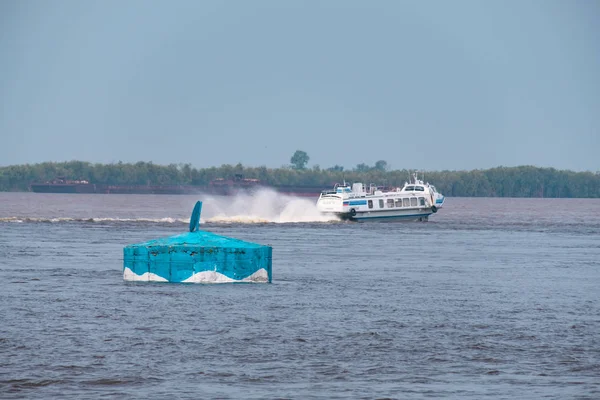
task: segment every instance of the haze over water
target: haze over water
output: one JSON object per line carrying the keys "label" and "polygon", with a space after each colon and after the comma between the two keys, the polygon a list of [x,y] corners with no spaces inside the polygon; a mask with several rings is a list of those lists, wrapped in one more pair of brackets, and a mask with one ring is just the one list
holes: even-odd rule
{"label": "haze over water", "polygon": [[[0,398],[132,398],[474,398],[600,398],[600,201],[596,199],[562,199],[448,198],[444,207],[426,223],[352,223],[333,221],[316,213],[313,199],[277,198],[265,192],[255,196],[199,198],[193,196],[79,195],[0,193]],[[195,200],[204,200],[201,229],[273,246],[273,284],[202,285],[125,283],[122,278],[122,249],[125,245],[185,232]]]}

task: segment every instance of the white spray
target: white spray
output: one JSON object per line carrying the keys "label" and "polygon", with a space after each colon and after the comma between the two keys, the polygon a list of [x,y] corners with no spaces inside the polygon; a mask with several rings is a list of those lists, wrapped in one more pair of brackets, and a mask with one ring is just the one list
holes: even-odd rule
{"label": "white spray", "polygon": [[254,193],[243,193],[232,196],[208,196],[203,199],[202,222],[263,223],[323,222],[338,221],[336,217],[325,215],[318,211],[316,207],[316,200],[312,198],[303,198],[290,196],[279,193],[271,189],[261,189]]}

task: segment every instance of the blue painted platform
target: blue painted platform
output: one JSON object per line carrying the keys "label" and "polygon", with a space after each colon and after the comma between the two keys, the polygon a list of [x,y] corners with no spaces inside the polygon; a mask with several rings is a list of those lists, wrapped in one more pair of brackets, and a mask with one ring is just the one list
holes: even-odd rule
{"label": "blue painted platform", "polygon": [[143,281],[193,283],[256,282],[272,282],[272,247],[218,235],[209,232],[198,230],[201,202],[194,209],[190,223],[190,232],[174,236],[149,241],[124,247],[124,261],[123,278],[128,281]]}

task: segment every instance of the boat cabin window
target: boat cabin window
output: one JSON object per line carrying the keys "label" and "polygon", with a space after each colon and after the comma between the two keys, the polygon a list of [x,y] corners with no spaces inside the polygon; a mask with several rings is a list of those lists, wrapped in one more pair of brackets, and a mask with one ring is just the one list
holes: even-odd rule
{"label": "boat cabin window", "polygon": [[424,187],[422,186],[415,186],[415,191],[424,191]]}
{"label": "boat cabin window", "polygon": [[384,208],[384,201],[385,200],[381,199],[379,201],[379,208]]}
{"label": "boat cabin window", "polygon": [[411,197],[410,199],[410,203],[411,207],[417,206],[417,198],[415,197]]}
{"label": "boat cabin window", "polygon": [[419,202],[420,207],[421,206],[425,206],[425,199],[424,197],[420,197],[418,198]]}
{"label": "boat cabin window", "polygon": [[390,199],[392,198],[388,199],[387,200],[387,208],[393,208],[394,206],[394,199]]}
{"label": "boat cabin window", "polygon": [[368,208],[371,209],[373,208],[373,200],[368,200]]}
{"label": "boat cabin window", "polygon": [[409,207],[410,203],[409,205],[409,198],[403,198],[402,201],[403,203],[403,207]]}
{"label": "boat cabin window", "polygon": [[402,199],[398,198],[396,198],[395,201],[395,207],[402,207]]}
{"label": "boat cabin window", "polygon": [[405,186],[405,191],[414,191],[414,186],[407,186],[406,188]]}

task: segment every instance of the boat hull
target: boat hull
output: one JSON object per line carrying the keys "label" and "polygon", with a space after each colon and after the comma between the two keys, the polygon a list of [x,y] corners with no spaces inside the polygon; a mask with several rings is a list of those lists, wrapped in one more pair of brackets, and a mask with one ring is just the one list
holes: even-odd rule
{"label": "boat hull", "polygon": [[428,221],[428,217],[434,212],[429,208],[427,209],[400,210],[390,211],[382,211],[360,212],[353,214],[348,212],[340,213],[333,213],[342,220],[357,221],[355,222],[374,221],[388,222],[403,221]]}

